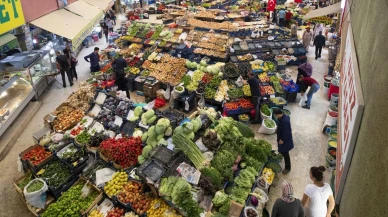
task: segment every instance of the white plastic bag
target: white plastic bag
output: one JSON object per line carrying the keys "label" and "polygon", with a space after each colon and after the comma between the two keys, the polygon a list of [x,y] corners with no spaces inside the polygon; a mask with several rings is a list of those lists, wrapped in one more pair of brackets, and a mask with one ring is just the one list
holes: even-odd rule
{"label": "white plastic bag", "polygon": [[272,110],[270,110],[270,115],[268,116],[262,113],[261,109],[260,111],[260,115],[263,120],[268,119],[272,119]]}
{"label": "white plastic bag", "polygon": [[307,95],[305,95],[301,97],[299,104],[300,107],[302,107],[306,105],[307,97]]}
{"label": "white plastic bag", "polygon": [[[43,208],[45,207],[46,199],[46,192],[48,191],[48,187],[44,180],[40,179],[33,179],[35,180],[31,180],[25,187],[23,191],[26,201],[26,202],[32,206],[39,208]],[[28,187],[33,183],[38,181],[43,182],[43,186],[40,190],[33,192],[27,192]]]}
{"label": "white plastic bag", "polygon": [[236,80],[235,84],[239,87],[242,87],[244,83],[244,81],[242,77],[243,76],[238,76],[240,77]]}
{"label": "white plastic bag", "polygon": [[205,107],[205,103],[204,94],[201,94],[201,97],[199,101],[198,102],[198,107],[201,108]]}
{"label": "white plastic bag", "polygon": [[155,100],[154,100],[150,102],[145,106],[143,107],[147,110],[150,110],[154,108],[155,104]]}
{"label": "white plastic bag", "polygon": [[167,100],[171,99],[170,98],[171,91],[170,90],[170,84],[167,84],[167,86],[166,90],[164,94],[164,98]]}
{"label": "white plastic bag", "polygon": [[277,125],[276,127],[276,122],[272,120],[275,125],[275,127],[271,128],[270,128],[266,126],[265,127],[264,121],[265,121],[264,119],[258,131],[259,133],[264,134],[270,135],[271,134],[275,133],[276,131]]}

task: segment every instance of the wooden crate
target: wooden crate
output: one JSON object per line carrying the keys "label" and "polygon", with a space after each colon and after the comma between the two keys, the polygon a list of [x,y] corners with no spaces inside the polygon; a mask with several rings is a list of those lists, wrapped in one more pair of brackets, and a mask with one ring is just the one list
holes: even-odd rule
{"label": "wooden crate", "polygon": [[30,176],[32,176],[32,179],[30,180],[34,179],[34,176],[33,175],[30,171],[28,172],[21,177],[15,180],[14,180],[13,184],[17,193],[23,198],[24,201],[24,198],[25,200],[23,191],[24,189],[19,188],[18,184],[24,179]]}
{"label": "wooden crate", "polygon": [[[98,192],[98,194],[94,201],[92,203],[87,209],[83,211],[81,215],[83,216],[87,216],[88,212],[100,202],[103,198],[103,194],[101,190],[94,185],[89,182],[89,184],[88,184],[93,190],[94,191]],[[85,183],[88,182],[84,177],[80,176],[80,178],[75,182],[73,186],[74,186],[80,183],[81,182]]]}
{"label": "wooden crate", "polygon": [[47,209],[50,204],[54,202],[54,198],[47,192],[46,202],[45,207],[41,209],[42,208],[37,208],[32,206],[28,204],[27,203],[24,197],[24,194],[23,196],[19,194],[21,200],[25,203],[27,207],[30,211],[33,214],[38,217],[39,216]]}

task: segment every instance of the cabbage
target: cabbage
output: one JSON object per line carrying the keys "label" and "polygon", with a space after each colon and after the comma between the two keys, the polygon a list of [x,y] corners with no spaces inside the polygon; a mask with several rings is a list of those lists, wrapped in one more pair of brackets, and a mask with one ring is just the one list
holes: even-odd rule
{"label": "cabbage", "polygon": [[216,66],[214,66],[214,70],[215,74],[216,74],[220,72],[220,68]]}
{"label": "cabbage", "polygon": [[157,125],[162,125],[166,127],[166,128],[170,126],[170,120],[166,118],[162,118],[158,120]]}
{"label": "cabbage", "polygon": [[164,135],[164,131],[166,130],[166,127],[163,125],[159,123],[155,126],[155,130],[156,134],[160,135]]}
{"label": "cabbage", "polygon": [[200,125],[196,119],[192,120],[191,122],[193,125],[193,131],[196,132],[199,130],[200,126]]}
{"label": "cabbage", "polygon": [[145,142],[147,140],[148,136],[148,132],[146,132],[142,134],[141,139],[142,137],[142,142]]}
{"label": "cabbage", "polygon": [[190,69],[191,68],[197,68],[197,63],[196,62],[192,62],[191,65]]}
{"label": "cabbage", "polygon": [[165,136],[171,136],[172,134],[172,127],[171,126],[169,127],[165,130]]}
{"label": "cabbage", "polygon": [[157,117],[156,116],[152,116],[151,118],[147,120],[147,124],[151,124],[155,122]]}
{"label": "cabbage", "polygon": [[187,138],[191,140],[193,140],[195,136],[194,132],[191,132],[191,133],[187,135]]}
{"label": "cabbage", "polygon": [[[138,163],[142,164],[143,162],[144,164],[145,159],[143,155],[139,155],[138,158]],[[144,149],[143,148],[143,150],[144,150]]]}
{"label": "cabbage", "polygon": [[139,118],[139,116],[133,116],[130,118],[129,119],[130,122],[134,122],[138,120]]}
{"label": "cabbage", "polygon": [[135,130],[135,131],[132,136],[135,137],[141,137],[143,133],[141,130]]}
{"label": "cabbage", "polygon": [[193,124],[191,122],[187,122],[182,125],[183,131],[185,134],[188,134],[192,132],[193,130]]}
{"label": "cabbage", "polygon": [[191,62],[188,60],[186,60],[186,65],[185,63],[186,67],[190,67],[191,66]]}
{"label": "cabbage", "polygon": [[157,138],[156,137],[155,126],[151,126],[148,130],[148,136],[151,137]]}
{"label": "cabbage", "polygon": [[142,153],[143,157],[147,158],[149,154],[149,153],[152,149],[153,148],[149,145],[148,145],[144,147],[142,151]]}
{"label": "cabbage", "polygon": [[222,189],[221,191],[217,191],[212,201],[212,202],[215,207],[219,207],[223,205],[228,199],[228,197],[224,192]]}
{"label": "cabbage", "polygon": [[183,127],[181,126],[179,126],[175,128],[174,133],[178,133],[183,131]]}
{"label": "cabbage", "polygon": [[143,108],[141,106],[137,106],[134,110],[134,115],[139,117],[143,112]]}
{"label": "cabbage", "polygon": [[202,66],[207,66],[207,63],[203,60],[201,60],[200,63]]}
{"label": "cabbage", "polygon": [[163,138],[164,138],[164,134],[159,134],[161,135],[157,135],[156,140],[158,141]]}
{"label": "cabbage", "polygon": [[159,140],[158,143],[159,144],[165,146],[169,145],[168,144],[168,142],[163,138]]}
{"label": "cabbage", "polygon": [[206,66],[201,66],[201,69],[200,70],[204,72],[206,71]]}
{"label": "cabbage", "polygon": [[223,77],[223,73],[221,72],[219,72],[218,75],[219,77]]}
{"label": "cabbage", "polygon": [[155,115],[155,111],[152,109],[148,110],[148,111],[144,113],[144,117],[148,120],[154,116]]}
{"label": "cabbage", "polygon": [[197,64],[196,68],[199,70],[200,70],[201,66],[200,64]]}
{"label": "cabbage", "polygon": [[146,147],[149,146],[152,148],[156,146],[157,145],[157,141],[156,138],[152,137],[149,137],[146,142],[147,146],[146,144]]}

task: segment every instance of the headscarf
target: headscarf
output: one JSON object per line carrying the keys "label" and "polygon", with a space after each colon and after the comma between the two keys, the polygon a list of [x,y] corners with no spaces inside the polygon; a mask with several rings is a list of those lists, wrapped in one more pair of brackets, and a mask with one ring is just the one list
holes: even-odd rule
{"label": "headscarf", "polygon": [[299,68],[305,72],[308,77],[310,77],[312,74],[312,65],[309,63],[304,63],[300,65]]}
{"label": "headscarf", "polygon": [[282,195],[281,199],[287,203],[290,203],[294,201],[295,199],[293,195],[293,187],[291,183],[286,181],[285,179],[282,184]]}

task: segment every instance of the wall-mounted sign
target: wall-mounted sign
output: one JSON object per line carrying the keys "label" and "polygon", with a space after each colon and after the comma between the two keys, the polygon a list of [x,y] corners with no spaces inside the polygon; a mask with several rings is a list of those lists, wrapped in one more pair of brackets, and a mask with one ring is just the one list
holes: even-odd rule
{"label": "wall-mounted sign", "polygon": [[307,20],[307,22],[320,23],[322,23],[326,25],[330,25],[332,22],[332,18],[331,18],[327,16],[320,16],[322,17],[318,17],[312,18]]}
{"label": "wall-mounted sign", "polygon": [[364,104],[359,72],[358,64],[352,32],[351,24],[349,24],[347,35],[344,48],[344,52],[341,67],[341,74],[339,108],[338,107],[339,115],[339,128],[337,140],[336,175],[336,202],[340,203],[341,198],[344,186],[352,158],[364,108]]}
{"label": "wall-mounted sign", "polygon": [[24,16],[21,4],[21,0],[0,0],[0,35],[5,33],[11,30],[24,24],[25,22]]}

